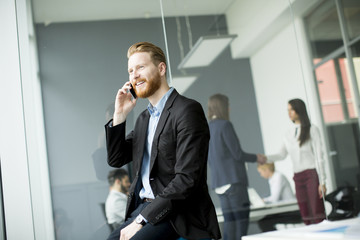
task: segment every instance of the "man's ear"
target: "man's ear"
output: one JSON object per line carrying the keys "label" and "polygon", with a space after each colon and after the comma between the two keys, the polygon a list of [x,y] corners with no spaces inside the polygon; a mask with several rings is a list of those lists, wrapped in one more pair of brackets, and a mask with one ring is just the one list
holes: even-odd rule
{"label": "man's ear", "polygon": [[160,62],[158,66],[159,72],[161,76],[164,76],[166,73],[166,64],[164,62]]}
{"label": "man's ear", "polygon": [[121,180],[120,182],[120,179],[115,179],[114,184],[115,185],[116,184],[120,184]]}

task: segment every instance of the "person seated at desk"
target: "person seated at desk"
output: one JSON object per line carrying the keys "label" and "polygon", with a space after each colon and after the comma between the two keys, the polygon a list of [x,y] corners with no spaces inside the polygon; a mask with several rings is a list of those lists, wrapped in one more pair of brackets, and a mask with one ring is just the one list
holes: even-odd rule
{"label": "person seated at desk", "polygon": [[109,172],[108,176],[108,180],[110,187],[110,191],[106,201],[105,206],[106,217],[109,225],[114,229],[118,227],[124,222],[127,202],[128,196],[127,196],[130,186],[130,182],[129,178],[128,173],[125,169],[116,169]]}
{"label": "person seated at desk", "polygon": [[[270,196],[263,199],[265,203],[287,202],[296,199],[291,189],[289,181],[286,178],[282,173],[275,171],[274,163],[266,163],[264,164],[258,164],[257,170],[262,177],[268,180],[270,188]],[[269,215],[258,221],[259,228],[264,232],[277,230],[275,226],[278,223],[301,223],[302,219],[299,211],[291,211],[293,212],[288,212]]]}
{"label": "person seated at desk", "polygon": [[257,169],[259,173],[263,178],[268,179],[268,181],[270,188],[270,196],[267,197],[263,199],[265,203],[271,203],[283,201],[295,200],[295,197],[291,189],[289,181],[286,178],[283,174],[277,171],[275,171],[275,167],[274,163],[266,163],[264,164],[258,164],[258,165]]}

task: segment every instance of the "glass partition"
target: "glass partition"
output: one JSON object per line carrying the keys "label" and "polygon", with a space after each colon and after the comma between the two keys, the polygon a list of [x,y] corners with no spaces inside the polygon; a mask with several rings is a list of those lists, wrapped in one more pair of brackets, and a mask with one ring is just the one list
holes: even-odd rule
{"label": "glass partition", "polygon": [[[350,192],[349,197],[354,199],[354,202],[359,201],[358,197],[359,179],[359,123],[358,119],[359,93],[358,87],[359,75],[359,66],[357,61],[358,55],[359,32],[357,28],[360,22],[358,11],[360,6],[358,1],[336,0],[331,1],[320,1],[316,9],[305,16],[305,27],[308,33],[308,39],[312,47],[311,51],[313,67],[317,83],[317,89],[322,110],[322,115],[326,130],[325,134],[329,152],[329,159],[333,166],[333,171],[332,175],[335,185],[334,191],[329,193],[327,200],[333,199],[334,195],[346,189]],[[329,214],[329,219],[340,218],[345,218],[345,212],[351,216],[355,216],[359,211],[353,203],[348,208],[340,210],[337,214],[334,209]],[[326,40],[326,44],[317,44],[319,40]],[[319,35],[321,35],[320,39],[313,36],[315,32]],[[319,23],[321,21],[323,27],[318,29]],[[342,30],[340,35],[339,33],[340,27]],[[328,8],[328,12],[323,10]],[[338,213],[342,210],[342,214]],[[333,208],[338,208],[333,205]]]}
{"label": "glass partition", "polygon": [[[246,164],[241,156],[234,156],[241,165],[237,181],[226,183],[240,185],[250,193],[243,196],[245,209],[249,210],[247,234],[254,234],[274,228],[301,226],[305,223],[314,223],[317,217],[309,216],[301,217],[299,209],[306,203],[295,198],[305,191],[295,184],[305,171],[310,170],[315,177],[312,185],[316,192],[319,185],[326,185],[328,195],[347,183],[354,188],[358,187],[359,171],[359,140],[357,98],[359,92],[353,83],[358,81],[360,73],[358,42],[352,43],[351,48],[353,59],[349,60],[345,52],[335,1],[289,1],[285,0],[201,1],[164,1],[161,9],[160,1],[123,1],[106,4],[97,0],[91,6],[86,2],[65,3],[34,0],[33,5],[39,63],[51,188],[56,239],[106,239],[112,228],[106,221],[104,205],[109,192],[108,173],[114,169],[107,165],[105,144],[104,125],[112,118],[116,93],[128,79],[126,54],[129,46],[136,42],[149,41],[161,47],[168,56],[168,81],[180,94],[198,101],[207,116],[209,96],[219,93],[229,98],[229,119],[243,151],[250,154]],[[292,121],[298,120],[288,105],[288,100],[298,98],[305,102],[310,120],[317,137],[319,152],[311,152],[311,161],[301,165],[295,153],[281,154],[281,147],[290,135],[294,148],[299,149],[298,140],[300,133]],[[286,180],[293,197],[269,202],[262,201],[272,194],[271,175],[264,175],[258,168],[256,154],[265,154],[269,162],[274,161],[276,172]],[[214,191],[221,186],[212,183],[217,170],[209,163],[208,178],[209,191],[215,206],[223,235],[229,230],[224,226],[223,193]],[[345,15],[352,41],[358,40],[356,5],[353,1],[344,1]],[[138,116],[148,105],[147,99],[139,99],[135,108],[127,120],[127,132],[131,131]],[[134,175],[132,165],[124,166],[132,180]],[[356,79],[350,74],[349,61],[353,61]],[[314,143],[312,138],[303,145],[310,151]],[[282,215],[272,222],[260,221],[272,219],[274,211]],[[324,219],[325,209],[317,213]],[[214,117],[208,116],[209,125]],[[315,172],[321,180],[318,184]]]}
{"label": "glass partition", "polygon": [[[225,3],[212,14],[195,16],[191,10],[196,9],[196,3],[187,3],[185,13],[173,18],[170,3],[164,3],[165,15],[172,74],[172,83],[177,89],[184,85],[182,94],[200,102],[207,115],[209,98],[218,92],[229,97],[230,121],[239,140],[242,150],[250,154],[265,153],[270,161],[274,161],[277,174],[285,176],[293,193],[301,188],[296,189],[293,176],[307,169],[298,166],[290,156],[279,157],[278,153],[287,136],[289,129],[293,129],[294,125],[288,117],[288,100],[300,97],[307,106],[312,124],[318,127],[321,140],[325,146],[322,117],[319,113],[318,96],[310,96],[315,87],[315,80],[306,79],[305,74],[313,75],[312,70],[304,68],[309,58],[302,56],[306,46],[306,37],[300,23],[305,15],[316,10],[319,5],[310,1],[295,1],[290,7],[287,1],[277,0],[272,2],[256,1],[237,1]],[[299,226],[303,224],[295,197],[288,199],[277,199],[276,203],[264,202],[271,193],[270,178],[259,171],[256,163],[249,161],[246,165],[246,177],[231,183],[240,183],[249,188],[250,208],[249,222],[243,217],[242,224],[248,224],[248,235],[263,231],[274,230],[276,222],[283,226]],[[230,219],[236,215],[236,211],[229,210],[226,196],[232,192],[232,188],[227,192],[220,194],[216,193],[219,187],[216,181],[230,173],[221,170],[216,163],[209,161],[208,184],[213,201],[217,209],[224,236],[232,236],[226,222],[236,223]],[[324,168],[318,169],[321,183],[327,186],[329,193],[333,188],[331,177],[332,164],[328,162],[326,148],[323,149],[324,156],[316,155],[309,167],[313,171],[318,163],[323,164]],[[318,12],[316,27],[322,29],[327,19],[333,20],[333,15],[337,12],[333,1],[330,5]],[[318,221],[317,217],[325,218],[325,210],[321,209],[317,216],[306,216],[304,221],[308,224]],[[335,51],[342,44],[340,27],[338,33],[334,35],[339,40],[336,45],[331,45]],[[224,159],[219,159],[220,164],[228,164],[228,168],[237,168],[242,165],[232,166],[225,155]],[[311,29],[314,39],[320,40],[322,37],[317,29]],[[210,132],[217,118],[209,115]],[[220,48],[227,37],[232,42],[221,51]],[[281,213],[277,216],[267,215],[269,208]],[[319,197],[318,188],[319,184],[314,178],[315,194]],[[236,147],[236,141],[230,146],[226,145],[226,151],[231,152],[231,148]],[[321,41],[314,44],[313,49],[317,46],[324,47]],[[215,151],[220,151],[225,147],[220,144]],[[245,157],[239,158],[240,162],[245,161]],[[322,56],[326,56],[328,52],[321,52]],[[300,205],[308,204],[301,200]],[[212,57],[212,61],[203,61]],[[220,138],[216,134],[211,138]],[[328,176],[327,181],[321,176]],[[237,202],[244,203],[243,198]],[[210,140],[210,155],[212,145]],[[290,208],[284,210],[285,205]],[[299,195],[305,194],[299,191]],[[233,200],[237,197],[232,195]]]}
{"label": "glass partition", "polygon": [[[126,56],[128,47],[138,41],[150,41],[165,49],[164,38],[160,16],[160,8],[157,1],[136,2],[122,1],[105,4],[101,1],[95,1],[90,5],[86,2],[68,3],[53,2],[49,4],[42,1],[34,1],[34,11],[44,111],[48,156],[56,240],[69,239],[105,239],[110,234],[111,226],[107,224],[105,213],[105,202],[109,193],[108,174],[113,168],[108,166],[106,157],[104,125],[111,119],[114,109],[114,101],[116,93],[128,79],[127,60]],[[127,122],[127,131],[132,129],[135,117],[147,106],[147,100],[140,100]],[[131,166],[124,166],[129,173],[132,179]]]}

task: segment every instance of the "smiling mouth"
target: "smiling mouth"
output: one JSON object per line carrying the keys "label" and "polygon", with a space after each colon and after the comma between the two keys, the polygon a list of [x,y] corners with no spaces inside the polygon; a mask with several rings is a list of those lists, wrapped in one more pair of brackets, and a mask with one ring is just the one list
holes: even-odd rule
{"label": "smiling mouth", "polygon": [[144,83],[146,82],[144,81],[139,81],[141,82],[137,82],[135,85],[136,87],[140,86]]}

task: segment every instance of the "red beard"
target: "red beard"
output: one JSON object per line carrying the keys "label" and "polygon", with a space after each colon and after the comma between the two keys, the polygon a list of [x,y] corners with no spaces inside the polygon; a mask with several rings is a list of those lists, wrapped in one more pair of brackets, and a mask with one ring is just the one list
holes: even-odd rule
{"label": "red beard", "polygon": [[144,78],[138,79],[136,82],[139,82],[144,81],[147,87],[143,88],[142,87],[138,89],[136,86],[136,83],[134,85],[134,90],[136,94],[139,98],[147,98],[154,94],[160,87],[161,83],[160,74],[157,72],[155,76],[152,78],[148,80]]}

